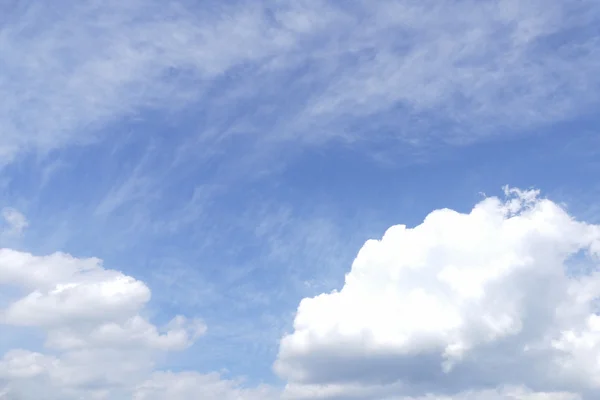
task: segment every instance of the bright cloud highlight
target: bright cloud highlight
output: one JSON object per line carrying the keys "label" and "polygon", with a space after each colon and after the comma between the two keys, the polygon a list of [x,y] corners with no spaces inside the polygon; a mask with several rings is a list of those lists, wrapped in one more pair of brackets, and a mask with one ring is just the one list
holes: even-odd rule
{"label": "bright cloud highlight", "polygon": [[[498,389],[507,385],[559,393],[576,393],[565,397],[506,396],[500,398],[575,398],[582,393],[598,393],[600,386],[600,320],[594,303],[600,293],[600,276],[597,269],[600,246],[600,226],[577,221],[558,205],[539,196],[538,192],[506,189],[506,199],[486,198],[466,214],[446,209],[431,212],[421,224],[413,228],[400,225],[390,227],[381,240],[367,241],[356,258],[341,290],[301,300],[294,322],[294,331],[282,339],[275,370],[289,381],[285,394],[290,398],[383,399],[432,394],[463,397],[465,391]],[[588,267],[585,273],[573,267],[583,263]]]}

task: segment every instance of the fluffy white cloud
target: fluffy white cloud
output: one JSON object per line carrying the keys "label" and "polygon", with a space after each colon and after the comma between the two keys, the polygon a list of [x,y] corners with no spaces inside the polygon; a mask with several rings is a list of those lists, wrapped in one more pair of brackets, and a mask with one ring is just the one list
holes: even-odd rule
{"label": "fluffy white cloud", "polygon": [[44,370],[48,368],[48,358],[41,354],[19,349],[7,352],[0,363],[0,377],[7,378],[28,378],[36,376],[44,372]]}
{"label": "fluffy white cloud", "polygon": [[112,321],[121,322],[135,315],[150,300],[150,291],[144,283],[116,271],[103,268],[100,260],[94,258],[81,260],[65,254],[59,253],[44,257],[39,257],[9,249],[0,249],[0,283],[16,286],[30,292],[13,302],[2,312],[2,322],[13,325],[38,326],[50,327],[77,324],[83,326],[92,326]]}
{"label": "fluffy white cloud", "polygon": [[192,341],[202,335],[206,330],[205,324],[199,320],[191,322],[180,316],[176,317],[161,331],[157,327],[138,315],[137,315],[120,324],[115,322],[106,322],[88,331],[82,333],[67,327],[61,327],[50,331],[46,345],[51,348],[64,349],[86,348],[90,346],[101,347],[144,347],[165,350],[182,350],[188,347]]}
{"label": "fluffy white cloud", "polygon": [[[472,390],[494,389],[506,385],[529,387],[549,392],[600,393],[600,317],[595,314],[595,300],[600,294],[600,275],[597,268],[600,249],[600,227],[576,221],[561,207],[549,200],[539,198],[538,192],[506,189],[506,200],[486,198],[465,215],[448,209],[434,211],[418,226],[411,228],[401,225],[391,227],[380,240],[369,240],[358,254],[341,290],[301,300],[294,322],[294,332],[282,338],[275,370],[289,382],[285,395],[291,398],[389,398],[393,395],[420,396],[427,394],[450,395]],[[501,398],[561,398],[561,394],[533,394]],[[583,271],[575,265],[588,267]]]}
{"label": "fluffy white cloud", "polygon": [[[7,394],[16,397],[2,397],[2,389],[0,385],[0,399],[28,399],[88,399],[185,400],[201,398],[208,400],[273,400],[280,399],[280,391],[267,385],[261,385],[249,388],[245,387],[242,380],[231,380],[222,378],[218,373],[201,374],[196,372],[159,372],[142,374],[138,364],[132,363],[117,353],[100,354],[92,355],[86,354],[74,356],[66,361],[36,353],[19,350],[7,354],[0,362],[0,384],[3,379],[10,379],[10,385],[5,388]],[[98,362],[98,365],[89,365],[89,361]],[[126,364],[115,369],[114,364]]]}
{"label": "fluffy white cloud", "polygon": [[20,349],[12,350],[6,353],[0,363],[0,386],[5,392],[8,399],[16,398],[25,400],[41,398],[56,399],[78,399],[82,398],[115,399],[127,399],[130,395],[131,385],[146,378],[152,371],[153,363],[152,356],[145,351],[135,351],[119,349],[102,348],[100,349],[85,349],[52,355]]}
{"label": "fluffy white cloud", "polygon": [[207,329],[201,320],[176,316],[164,326],[158,327],[144,317],[144,308],[150,297],[150,290],[144,283],[118,271],[104,268],[101,261],[95,258],[81,259],[59,252],[48,256],[38,256],[9,249],[0,249],[0,287],[8,290],[2,298],[0,322],[6,326],[38,329],[46,335],[44,350],[13,349],[6,352],[0,362],[0,392],[11,398],[30,399],[51,396],[58,399],[81,398],[130,398],[136,385],[149,379],[156,367],[158,352],[187,349]]}

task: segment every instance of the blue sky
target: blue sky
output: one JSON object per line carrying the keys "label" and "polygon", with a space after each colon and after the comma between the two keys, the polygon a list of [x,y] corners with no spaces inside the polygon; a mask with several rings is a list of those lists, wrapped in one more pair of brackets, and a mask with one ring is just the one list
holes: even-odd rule
{"label": "blue sky", "polygon": [[[564,382],[549,383],[537,376],[482,377],[474,386],[449,385],[442,375],[422,380],[404,371],[386,383],[357,380],[335,360],[382,368],[370,352],[361,359],[338,357],[337,342],[362,348],[339,319],[340,336],[328,336],[317,328],[317,311],[299,308],[302,299],[318,299],[325,311],[332,290],[353,294],[354,261],[367,239],[380,239],[392,225],[418,226],[434,210],[450,209],[468,215],[475,206],[495,215],[483,200],[498,197],[509,211],[512,198],[522,203],[518,217],[534,223],[538,211],[550,223],[530,229],[543,233],[550,225],[581,236],[577,250],[594,249],[597,243],[546,208],[547,200],[595,232],[598,216],[599,137],[600,74],[600,5],[594,1],[447,0],[246,2],[184,1],[8,1],[0,5],[0,180],[4,221],[0,244],[7,251],[0,256],[2,295],[0,398],[37,398],[36,390],[49,390],[59,398],[188,398],[201,391],[209,398],[420,399],[429,394],[436,399],[528,399],[537,392],[549,399],[588,399],[600,390],[600,367],[582,361],[577,372],[597,379],[580,383],[565,372]],[[88,295],[103,316],[70,318],[80,297],[117,283],[117,272],[136,280],[122,292],[124,304],[116,308],[111,290]],[[125,355],[132,360],[130,379],[107,377],[102,368],[113,368],[117,360],[101,358],[129,340],[148,341]],[[320,382],[310,354],[325,354],[341,375]],[[504,249],[534,260],[535,272],[553,264],[537,251],[521,255],[516,249],[535,247],[526,234],[521,244]],[[97,338],[94,329],[111,325],[123,335],[109,343]],[[356,280],[366,282],[379,264],[391,263],[384,275],[402,262],[385,256]],[[549,332],[566,332],[575,319],[547,322]],[[562,249],[572,237],[544,239],[547,245]],[[86,273],[87,258],[101,259],[91,279]],[[80,344],[58,345],[50,339],[72,335]],[[32,303],[58,319],[37,319]],[[323,341],[297,343],[305,330]],[[373,338],[390,336],[395,328],[378,327]],[[71,367],[85,372],[83,379],[69,379]],[[482,265],[497,253],[473,254]],[[401,360],[418,370],[423,359]],[[540,189],[538,200],[528,201],[532,189]],[[504,193],[505,184],[523,191]],[[570,247],[556,261],[577,252]],[[36,261],[22,267],[27,253]],[[325,318],[335,322],[341,309]],[[482,300],[477,311],[493,306]],[[397,364],[386,364],[390,370],[403,371]],[[411,281],[413,290],[427,280]],[[186,322],[168,322],[182,314]],[[404,351],[400,344],[387,352]],[[386,251],[404,243],[398,239]]]}

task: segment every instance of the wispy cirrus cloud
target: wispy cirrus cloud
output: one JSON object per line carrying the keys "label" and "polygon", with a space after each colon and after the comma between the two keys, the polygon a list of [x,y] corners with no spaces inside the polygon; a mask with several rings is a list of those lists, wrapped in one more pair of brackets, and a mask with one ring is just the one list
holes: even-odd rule
{"label": "wispy cirrus cloud", "polygon": [[436,138],[464,142],[502,131],[501,127],[524,129],[566,119],[590,110],[598,101],[595,88],[600,82],[595,72],[600,64],[595,26],[600,14],[596,1],[521,2],[510,0],[476,2],[467,0],[438,2],[390,1],[371,3],[357,1],[341,7],[325,2],[297,2],[290,4],[275,2],[218,4],[209,2],[198,5],[173,2],[85,2],[74,5],[58,1],[51,6],[38,2],[10,3],[3,6],[5,16],[0,33],[0,47],[6,61],[0,69],[0,91],[11,94],[0,103],[1,138],[0,147],[5,164],[22,151],[48,151],[75,143],[85,143],[102,138],[102,130],[121,118],[144,118],[144,111],[172,112],[192,107],[207,115],[202,125],[188,128],[205,142],[222,145],[224,136],[246,133],[260,140],[320,143],[336,138],[378,140],[372,133],[365,139],[365,124],[377,128],[384,139],[391,137],[412,143],[427,141],[434,130]]}
{"label": "wispy cirrus cloud", "polygon": [[213,5],[206,10],[190,11],[174,2],[86,2],[73,5],[68,2],[57,2],[50,7],[43,3],[8,4],[3,7],[7,17],[0,33],[0,47],[7,61],[0,71],[0,86],[3,92],[12,94],[2,102],[0,117],[3,121],[2,152],[5,162],[21,151],[35,150],[48,151],[67,144],[88,142],[94,138],[94,132],[122,117],[132,117],[145,109],[163,109],[201,95],[206,89],[205,83],[239,64],[260,58],[282,45],[269,31],[257,10],[245,8],[225,8]]}

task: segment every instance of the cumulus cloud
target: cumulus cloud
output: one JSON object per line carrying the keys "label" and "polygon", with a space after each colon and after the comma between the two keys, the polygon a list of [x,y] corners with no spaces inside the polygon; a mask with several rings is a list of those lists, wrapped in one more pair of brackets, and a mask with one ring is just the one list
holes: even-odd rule
{"label": "cumulus cloud", "polygon": [[56,398],[128,398],[134,385],[147,379],[155,368],[156,356],[163,351],[185,350],[207,330],[202,320],[176,316],[162,327],[156,326],[143,316],[145,307],[150,298],[150,289],[142,282],[115,270],[105,268],[97,258],[77,258],[60,252],[45,256],[38,256],[9,249],[0,249],[0,284],[12,294],[2,298],[0,321],[5,326],[37,329],[45,333],[44,352],[16,348],[6,352],[0,362],[0,385],[13,398],[39,398],[40,393],[47,391],[55,394]]}
{"label": "cumulus cloud", "polygon": [[[600,392],[600,316],[596,315],[596,300],[600,294],[600,273],[597,268],[600,251],[600,226],[574,220],[563,208],[533,191],[506,189],[506,199],[486,198],[466,214],[444,209],[431,212],[421,224],[413,228],[400,225],[391,227],[380,240],[368,240],[356,258],[341,290],[301,300],[295,318],[293,332],[282,338],[275,370],[288,381],[286,396],[290,398],[367,399],[418,398],[456,398],[471,398],[466,393],[488,393],[485,398],[536,399],[575,398]],[[507,393],[504,387],[521,388],[518,396]]]}

